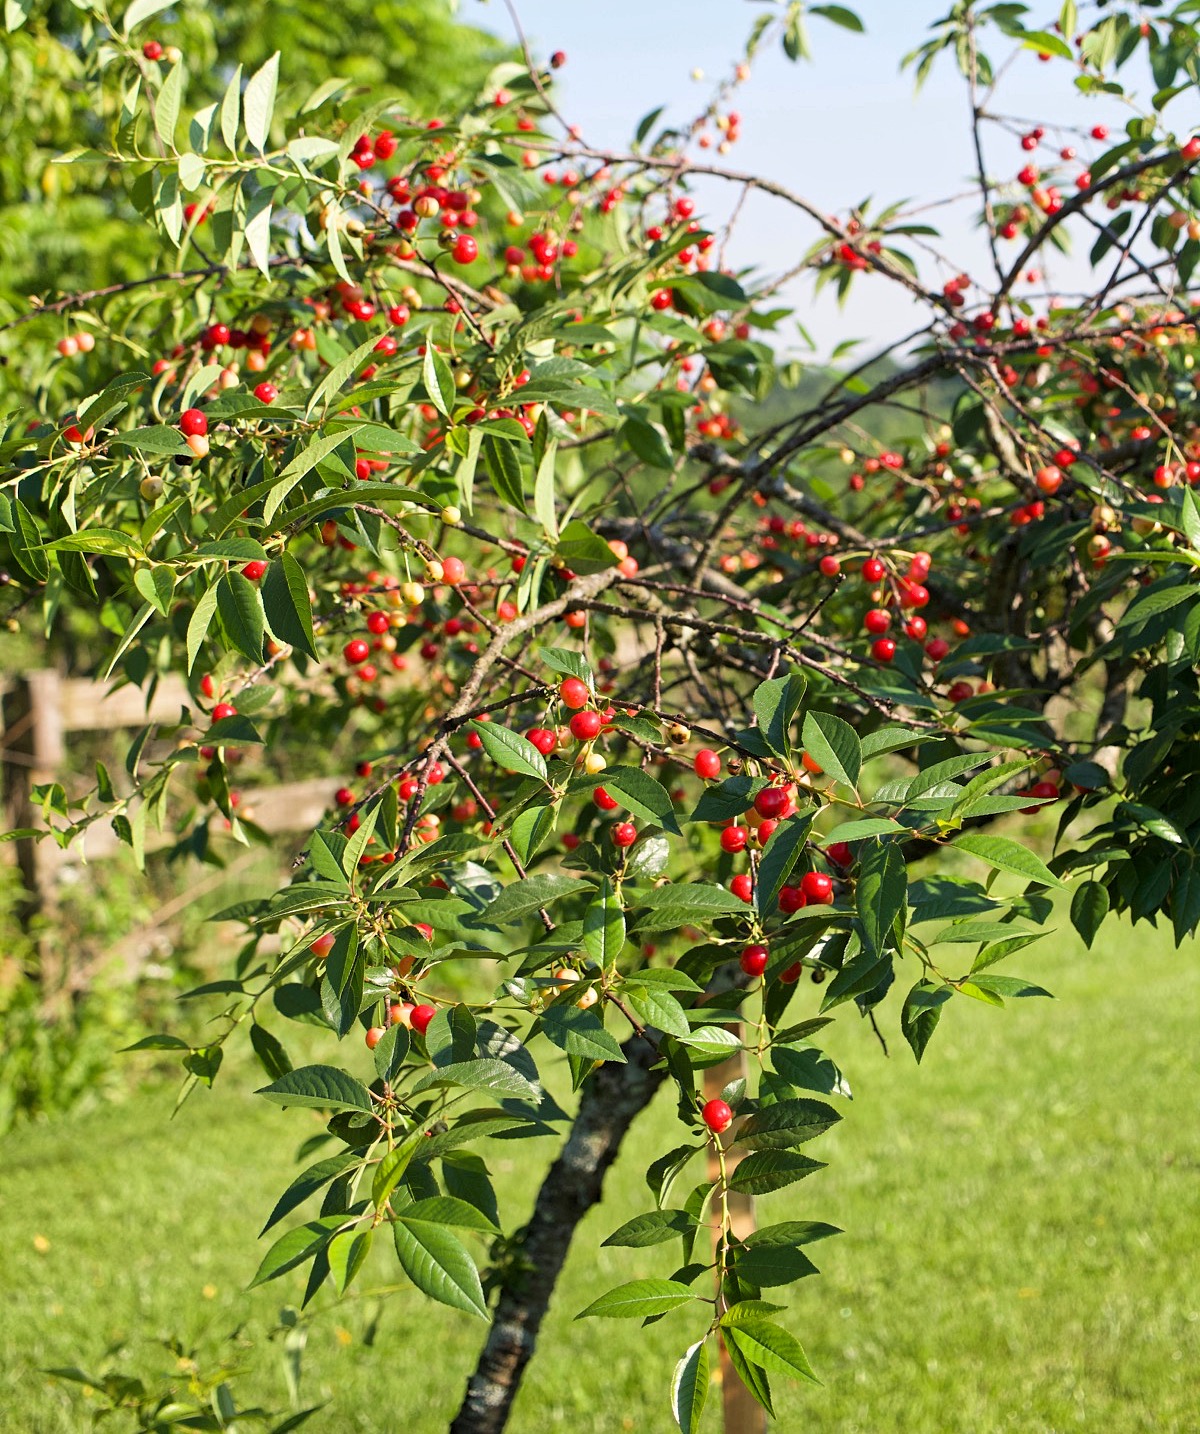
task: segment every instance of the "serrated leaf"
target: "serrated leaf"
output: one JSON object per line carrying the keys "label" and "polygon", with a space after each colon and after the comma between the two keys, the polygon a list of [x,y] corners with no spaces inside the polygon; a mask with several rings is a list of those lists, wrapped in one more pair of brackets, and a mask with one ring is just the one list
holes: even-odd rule
{"label": "serrated leaf", "polygon": [[411,1088],[413,1094],[441,1086],[460,1086],[467,1089],[487,1091],[537,1103],[540,1098],[539,1088],[504,1060],[492,1058],[479,1058],[449,1064],[435,1069],[422,1076]]}
{"label": "serrated leaf", "polygon": [[669,991],[637,983],[636,978],[631,978],[622,989],[622,996],[641,1021],[649,1026],[680,1038],[690,1036],[691,1028],[683,1008],[678,1001]]}
{"label": "serrated leaf", "polygon": [[752,1153],[740,1161],[729,1180],[730,1189],[756,1195],[765,1194],[788,1186],[825,1167],[823,1163],[791,1151],[781,1150],[765,1150]]}
{"label": "serrated leaf", "polygon": [[643,1279],[625,1283],[607,1292],[579,1313],[576,1317],[639,1318],[668,1313],[694,1301],[695,1297],[688,1287],[677,1281],[660,1279]]}
{"label": "serrated leaf", "polygon": [[346,1214],[335,1214],[315,1219],[286,1233],[268,1250],[248,1288],[252,1289],[282,1275],[310,1259],[326,1246],[339,1227],[347,1223]]}
{"label": "serrated leaf", "polygon": [[805,717],[802,730],[802,740],[805,748],[825,773],[853,789],[856,785],[862,764],[862,750],[857,735],[847,722],[831,713],[810,711]]}
{"label": "serrated leaf", "polygon": [[1007,838],[969,832],[958,835],[953,844],[956,849],[966,851],[995,868],[1051,887],[1060,888],[1064,885],[1038,857],[1017,842]]}
{"label": "serrated leaf", "polygon": [[825,1103],[804,1098],[780,1100],[748,1116],[738,1130],[738,1144],[748,1149],[771,1150],[791,1149],[821,1135],[841,1119],[839,1113]]}
{"label": "serrated leaf", "polygon": [[487,907],[479,919],[483,924],[498,925],[524,918],[559,899],[588,887],[590,883],[580,878],[554,874],[539,874],[509,884]]}
{"label": "serrated leaf", "polygon": [[1087,881],[1081,884],[1073,894],[1070,911],[1072,924],[1083,940],[1089,950],[1109,911],[1110,899],[1107,888],[1101,882]]}
{"label": "serrated leaf", "polygon": [[537,778],[544,782],[548,779],[546,761],[540,751],[525,737],[495,723],[470,722],[470,728],[479,736],[484,750],[492,760],[505,770]]}
{"label": "serrated leaf", "polygon": [[280,56],[276,51],[248,81],[242,98],[245,134],[251,147],[261,153],[266,149],[275,102]]}
{"label": "serrated leaf", "polygon": [[711,1380],[710,1359],[706,1342],[701,1340],[686,1351],[675,1367],[671,1389],[671,1409],[682,1434],[698,1434]]}
{"label": "serrated leaf", "polygon": [[555,1002],[546,1009],[541,1018],[542,1029],[548,1040],[571,1056],[589,1061],[602,1061],[609,1060],[624,1063],[626,1059],[618,1042],[605,1028],[599,1016],[589,1009],[581,1010],[569,996]]}
{"label": "serrated leaf", "polygon": [[361,1112],[370,1112],[373,1108],[367,1089],[340,1069],[323,1065],[310,1065],[292,1071],[256,1093],[283,1106],[302,1106],[326,1110],[341,1110]]}
{"label": "serrated leaf", "polygon": [[915,984],[906,998],[901,1014],[901,1029],[919,1064],[940,1019],[941,1007],[953,994],[951,988],[945,985],[923,980]]}
{"label": "serrated leaf", "polygon": [[697,1219],[685,1210],[676,1209],[664,1210],[659,1209],[633,1218],[622,1225],[602,1242],[602,1246],[612,1246],[632,1248],[643,1248],[663,1243],[686,1233],[696,1227]]}
{"label": "serrated leaf", "polygon": [[856,907],[866,944],[876,956],[894,943],[893,932],[898,917],[905,911],[907,896],[907,869],[900,848],[895,842],[873,841],[862,852],[859,863],[859,873],[856,889]]}
{"label": "serrated leaf", "polygon": [[335,1286],[339,1294],[343,1294],[361,1269],[369,1254],[374,1234],[372,1227],[360,1230],[346,1230],[335,1235],[328,1245],[326,1256]]}
{"label": "serrated leaf", "polygon": [[262,662],[265,625],[261,595],[257,587],[239,571],[232,570],[225,573],[216,585],[216,602],[223,629],[232,646],[256,664]]}
{"label": "serrated leaf", "polygon": [[776,1373],[814,1383],[820,1383],[810,1365],[799,1342],[786,1330],[759,1315],[740,1317],[737,1304],[722,1316],[721,1325],[726,1337],[735,1343],[747,1360],[770,1373]]}
{"label": "serrated leaf", "polygon": [[183,62],[179,61],[171,68],[163,82],[155,99],[154,116],[155,131],[166,149],[173,152],[175,148],[175,133],[181,106],[185,73]]}
{"label": "serrated leaf", "polygon": [[281,1195],[260,1234],[264,1234],[279,1221],[335,1178],[357,1164],[360,1158],[359,1151],[344,1150],[309,1167],[298,1176]]}
{"label": "serrated leaf", "polygon": [[187,659],[187,670],[190,674],[195,664],[195,661],[217,608],[217,584],[213,584],[200,596],[188,625],[186,637]]}
{"label": "serrated leaf", "polygon": [[486,469],[497,496],[505,503],[523,513],[527,512],[523,487],[523,465],[516,445],[489,432],[483,435],[482,450]]}
{"label": "serrated leaf", "polygon": [[605,970],[614,964],[625,943],[626,930],[623,910],[619,896],[608,877],[603,877],[599,888],[584,912],[582,944],[589,956]]}
{"label": "serrated leaf", "polygon": [[298,649],[314,659],[318,657],[316,648],[311,604],[307,579],[298,561],[289,553],[284,552],[270,564],[261,584],[262,599],[267,623],[278,640]]}
{"label": "serrated leaf", "polygon": [[432,1298],[451,1307],[487,1319],[487,1308],[476,1266],[460,1240],[445,1226],[421,1220],[412,1220],[405,1213],[393,1222],[393,1236],[400,1264],[414,1285]]}
{"label": "serrated leaf", "polygon": [[241,103],[242,65],[238,63],[227,85],[220,107],[220,127],[223,141],[230,152],[236,154],[238,129],[241,112]]}
{"label": "serrated leaf", "polygon": [[422,368],[422,380],[431,403],[444,416],[451,415],[457,394],[454,376],[447,362],[432,343],[426,345]]}
{"label": "serrated leaf", "polygon": [[597,781],[632,814],[647,822],[653,823],[674,834],[679,834],[679,827],[670,795],[662,784],[645,772],[635,767],[616,766],[605,769]]}

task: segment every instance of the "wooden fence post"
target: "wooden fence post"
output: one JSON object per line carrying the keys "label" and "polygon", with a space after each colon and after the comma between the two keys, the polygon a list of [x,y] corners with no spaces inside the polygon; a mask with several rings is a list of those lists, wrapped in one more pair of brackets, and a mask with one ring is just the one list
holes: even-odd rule
{"label": "wooden fence post", "polygon": [[[720,1343],[719,1376],[723,1407],[725,1434],[767,1434],[766,1413],[750,1393],[733,1367],[722,1339]],[[720,1097],[722,1090],[732,1081],[746,1078],[748,1073],[746,1054],[743,1048],[726,1061],[705,1070],[703,1078],[704,1102]],[[731,1190],[727,1199],[732,1233],[739,1238],[744,1238],[755,1230],[754,1199],[750,1194]],[[720,1177],[720,1165],[715,1153],[709,1152],[708,1174],[712,1181]],[[731,1173],[741,1157],[735,1152],[726,1154],[726,1171]],[[744,1030],[739,1026],[735,1028],[740,1038],[744,1038]],[[723,1143],[728,1144],[728,1134]]]}
{"label": "wooden fence post", "polygon": [[[31,799],[34,786],[58,779],[65,756],[58,672],[52,669],[35,670],[18,677],[3,699],[3,785],[5,814],[8,830],[41,827],[40,812]],[[27,924],[40,917],[53,919],[57,908],[57,886],[60,852],[54,841],[25,838],[16,843],[16,857],[27,894],[21,914]],[[39,979],[48,1010],[65,999],[68,968],[61,943],[47,937],[40,923],[34,928],[39,952]]]}

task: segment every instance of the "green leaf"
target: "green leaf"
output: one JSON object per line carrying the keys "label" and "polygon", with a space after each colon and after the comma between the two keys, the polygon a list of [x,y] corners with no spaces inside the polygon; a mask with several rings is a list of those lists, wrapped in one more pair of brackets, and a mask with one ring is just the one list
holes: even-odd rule
{"label": "green leaf", "polygon": [[311,1166],[293,1181],[280,1197],[260,1234],[264,1234],[281,1219],[331,1181],[358,1163],[360,1156],[357,1151],[344,1150]]}
{"label": "green leaf", "polygon": [[383,1209],[406,1172],[416,1151],[424,1145],[428,1138],[422,1128],[418,1127],[399,1144],[385,1154],[376,1168],[372,1183],[371,1201],[377,1209]]}
{"label": "green leaf", "polygon": [[770,1373],[775,1373],[820,1384],[799,1342],[786,1330],[757,1314],[745,1316],[739,1315],[739,1306],[735,1305],[722,1316],[721,1325],[727,1339],[735,1343],[747,1360]]}
{"label": "green leaf", "polygon": [[239,571],[232,570],[225,573],[217,584],[217,609],[226,635],[233,647],[258,665],[262,661],[265,624],[261,594],[256,586]]}
{"label": "green leaf", "polygon": [[592,785],[601,785],[630,812],[644,821],[653,823],[674,834],[679,834],[679,828],[670,795],[662,784],[645,772],[637,768],[620,766],[605,769]]}
{"label": "green leaf", "polygon": [[357,432],[360,425],[354,424],[323,435],[301,449],[285,467],[264,504],[263,513],[265,523],[272,523],[287,495],[305,475],[320,464],[340,445]]}
{"label": "green leaf", "polygon": [[469,728],[480,737],[483,748],[492,759],[505,770],[536,778],[547,783],[548,775],[545,759],[527,738],[495,723],[484,723],[472,721]]}
{"label": "green leaf", "polygon": [[435,408],[445,416],[451,415],[457,395],[454,376],[447,362],[431,342],[426,344],[422,368],[422,378],[428,397]]}
{"label": "green leaf", "polygon": [[1097,934],[1110,909],[1110,898],[1107,888],[1100,882],[1086,881],[1077,888],[1072,898],[1070,916],[1073,925],[1083,940],[1086,947],[1090,949]]}
{"label": "green leaf", "polygon": [[244,128],[250,147],[262,154],[266,149],[275,102],[280,56],[276,51],[248,81],[243,96]]}
{"label": "green leaf", "polygon": [[242,64],[238,63],[226,87],[221,104],[219,122],[223,141],[231,153],[237,153],[237,134],[241,111]]}
{"label": "green leaf", "polygon": [[328,1247],[327,1258],[335,1286],[339,1294],[343,1294],[361,1269],[369,1254],[374,1234],[372,1227],[361,1230],[346,1230],[335,1235]]}
{"label": "green leaf", "polygon": [[497,1226],[491,1218],[475,1206],[459,1198],[448,1196],[439,1196],[420,1200],[404,1209],[404,1218],[425,1220],[432,1223],[466,1229],[483,1234],[493,1234],[497,1232]]}
{"label": "green leaf", "polygon": [[949,986],[921,979],[914,985],[906,998],[901,1015],[901,1029],[919,1064],[940,1019],[941,1007],[954,994]]}
{"label": "green leaf", "polygon": [[122,17],[121,30],[123,35],[128,36],[137,25],[159,13],[173,4],[176,0],[132,0]]}
{"label": "green leaf", "polygon": [[141,544],[133,537],[121,531],[96,528],[86,528],[80,531],[67,535],[45,544],[46,551],[69,551],[130,558],[144,558],[145,554]]}
{"label": "green leaf", "polygon": [[560,999],[546,1009],[541,1018],[542,1029],[548,1040],[571,1056],[590,1061],[610,1060],[622,1063],[626,1060],[619,1043],[605,1028],[600,1018],[591,1010],[580,1010],[569,994],[566,998]]}
{"label": "green leaf", "polygon": [[558,521],[555,500],[555,468],[557,449],[557,442],[551,438],[547,443],[540,459],[537,463],[534,487],[534,514],[552,543],[559,537]]}
{"label": "green leaf", "polygon": [[252,1289],[278,1277],[310,1259],[328,1244],[333,1235],[350,1218],[345,1214],[336,1214],[315,1219],[286,1233],[268,1250],[248,1288]]}
{"label": "green leaf", "polygon": [[894,841],[872,841],[861,853],[856,891],[856,906],[867,946],[876,956],[895,943],[893,932],[897,919],[906,909],[907,893],[907,869],[900,848]]}
{"label": "green leaf", "polygon": [[815,15],[820,15],[843,28],[856,33],[865,33],[865,28],[862,21],[856,13],[844,6],[833,4],[825,4],[812,7],[809,13]]}
{"label": "green leaf", "polygon": [[40,582],[45,582],[49,579],[50,568],[43,551],[43,538],[37,522],[21,500],[17,499],[12,502],[12,512],[16,530],[10,535],[9,541],[13,557],[22,569],[31,577]]}
{"label": "green leaf", "polygon": [[621,426],[621,436],[628,447],[643,462],[650,466],[661,470],[670,471],[674,468],[674,457],[665,437],[660,430],[645,419],[631,413]]}
{"label": "green leaf", "polygon": [[171,568],[164,564],[138,569],[133,576],[134,585],[142,596],[154,605],[160,614],[166,616],[169,611],[169,606],[174,594],[175,578]]}
{"label": "green leaf", "polygon": [[[644,1024],[680,1038],[688,1038],[691,1028],[684,1011],[678,1000],[665,990],[637,983],[636,978],[630,978],[622,988],[622,995],[633,1011]],[[641,975],[660,973],[637,973]]]}
{"label": "green leaf", "polygon": [[581,576],[605,571],[616,565],[618,558],[607,541],[595,533],[580,519],[571,519],[562,530],[554,550],[570,570]]}
{"label": "green leaf", "polygon": [[781,1150],[766,1150],[753,1153],[740,1161],[729,1180],[730,1189],[756,1195],[765,1194],[788,1186],[825,1167],[823,1163],[791,1151]]}
{"label": "green leaf", "polygon": [[804,695],[807,683],[801,674],[794,673],[761,683],[755,690],[752,701],[758,722],[758,730],[772,751],[784,758],[790,757],[792,746],[790,728]]}
{"label": "green leaf", "polygon": [[424,1074],[411,1088],[413,1094],[441,1086],[459,1086],[473,1090],[484,1090],[536,1103],[540,1098],[539,1088],[504,1060],[492,1058],[480,1058],[451,1063]]}
{"label": "green leaf", "polygon": [[487,1319],[487,1308],[476,1266],[460,1240],[444,1225],[409,1218],[406,1213],[393,1222],[393,1236],[400,1264],[415,1286],[435,1300],[483,1319]]}
{"label": "green leaf", "polygon": [[685,924],[699,924],[720,915],[738,914],[745,915],[747,908],[745,903],[721,887],[704,885],[670,884],[636,894],[637,905],[647,912],[638,921],[638,930],[663,930],[676,928]]}
{"label": "green leaf", "polygon": [[819,1136],[842,1119],[832,1107],[822,1102],[803,1098],[778,1101],[750,1115],[738,1130],[738,1144],[749,1149],[791,1149]]}
{"label": "green leaf", "polygon": [[803,852],[815,813],[808,812],[786,819],[777,826],[763,851],[757,878],[756,899],[760,914],[766,916],[774,911],[778,892]]}
{"label": "green leaf", "polygon": [[283,1106],[303,1106],[326,1110],[339,1110],[369,1112],[373,1109],[368,1090],[341,1069],[322,1065],[309,1065],[290,1072],[256,1092]]}
{"label": "green leaf", "polygon": [[818,1272],[817,1265],[799,1249],[784,1245],[770,1245],[739,1250],[735,1256],[734,1265],[738,1278],[759,1288],[787,1285]]}
{"label": "green leaf", "polygon": [[811,711],[805,715],[802,731],[802,740],[805,748],[826,774],[852,788],[856,786],[862,763],[862,750],[857,735],[847,722],[831,713]]}
{"label": "green leaf", "polygon": [[580,878],[554,874],[539,874],[509,884],[487,907],[479,919],[481,924],[498,925],[525,918],[555,901],[588,887],[590,883]]}
{"label": "green leaf", "polygon": [[1064,885],[1042,861],[1026,848],[1012,839],[969,832],[958,836],[953,844],[956,849],[966,851],[995,868],[1049,886],[1060,888]]}
{"label": "green leaf", "polygon": [[286,552],[271,562],[261,584],[262,599],[267,622],[277,639],[317,659],[311,604],[308,585],[303,569],[295,558]]}
{"label": "green leaf", "polygon": [[694,1301],[695,1297],[686,1285],[674,1280],[658,1279],[643,1279],[625,1283],[607,1292],[579,1313],[576,1317],[641,1318],[668,1313]]}
{"label": "green leaf", "polygon": [[110,446],[128,448],[140,452],[164,455],[190,455],[191,451],[180,431],[176,428],[163,425],[154,425],[126,431],[114,436]]}
{"label": "green leaf", "polygon": [[181,106],[185,73],[183,62],[179,61],[171,68],[157,94],[154,109],[154,125],[156,133],[167,150],[175,151],[175,134]]}
{"label": "green leaf", "polygon": [[695,1228],[697,1220],[685,1210],[670,1209],[652,1211],[627,1221],[602,1242],[603,1246],[642,1248],[661,1244],[686,1233]]}
{"label": "green leaf", "polygon": [[513,818],[509,830],[509,838],[521,862],[527,864],[555,830],[560,806],[559,802],[547,802],[526,807]]}
{"label": "green leaf", "polygon": [[689,1348],[676,1365],[671,1385],[671,1409],[682,1434],[698,1434],[711,1380],[710,1358],[705,1340],[701,1340]]}
{"label": "green leaf", "polygon": [[198,601],[188,625],[186,637],[187,659],[187,672],[192,671],[197,656],[217,608],[218,592],[218,584],[213,584],[203,593]]}
{"label": "green leaf", "polygon": [[491,433],[484,433],[482,448],[486,468],[494,490],[503,502],[523,513],[527,512],[523,487],[523,468],[517,448],[514,444]]}
{"label": "green leaf", "polygon": [[620,898],[606,875],[601,881],[601,886],[586,909],[584,915],[582,944],[589,956],[605,970],[614,964],[625,943],[626,931],[623,911]]}

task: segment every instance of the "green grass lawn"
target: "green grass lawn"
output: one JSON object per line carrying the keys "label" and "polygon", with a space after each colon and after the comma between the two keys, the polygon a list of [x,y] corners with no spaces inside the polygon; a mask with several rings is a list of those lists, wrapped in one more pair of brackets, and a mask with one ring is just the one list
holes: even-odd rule
{"label": "green grass lawn", "polygon": [[[790,1321],[826,1383],[820,1389],[779,1386],[780,1428],[815,1434],[1059,1434],[1065,1430],[1168,1434],[1200,1429],[1200,1294],[1195,1253],[1200,1237],[1197,1027],[1200,981],[1194,946],[1179,952],[1146,928],[1115,926],[1090,956],[1069,933],[1052,937],[1010,963],[1055,992],[1057,1000],[1013,1002],[1002,1012],[963,999],[952,1003],[920,1069],[898,1037],[889,1061],[855,1015],[843,1012],[828,1041],[856,1090],[842,1125],[813,1148],[831,1168],[760,1203],[760,1219],[826,1218],[847,1232],[813,1249],[824,1273],[796,1289]],[[281,1350],[265,1338],[281,1304],[299,1299],[299,1275],[243,1294],[261,1251],[254,1238],[313,1121],[255,1100],[235,1076],[170,1120],[171,1094],[160,1087],[75,1122],[22,1130],[0,1143],[0,1395],[0,1430],[36,1434],[91,1428],[86,1398],[38,1373],[44,1364],[102,1365],[108,1347],[126,1342],[128,1363],[141,1370],[170,1364],[153,1340],[176,1333],[211,1359],[238,1325],[256,1341],[237,1394],[285,1404]],[[641,1331],[634,1323],[572,1320],[594,1295],[625,1278],[670,1272],[672,1248],[595,1252],[598,1239],[649,1204],[641,1172],[675,1117],[662,1100],[637,1128],[610,1179],[607,1208],[589,1216],[569,1264],[513,1418],[513,1434],[669,1430],[665,1392],[674,1360],[698,1333],[682,1314]],[[319,1308],[305,1350],[303,1394],[332,1402],[308,1429],[438,1434],[455,1408],[484,1327],[404,1291],[382,1304],[366,1294]],[[528,1169],[531,1146],[493,1143],[489,1157],[514,1223],[526,1212],[539,1169]],[[371,1283],[392,1281],[396,1267],[380,1255]],[[807,985],[797,1000],[816,1007],[818,993]],[[712,1408],[705,1431],[721,1427]]]}

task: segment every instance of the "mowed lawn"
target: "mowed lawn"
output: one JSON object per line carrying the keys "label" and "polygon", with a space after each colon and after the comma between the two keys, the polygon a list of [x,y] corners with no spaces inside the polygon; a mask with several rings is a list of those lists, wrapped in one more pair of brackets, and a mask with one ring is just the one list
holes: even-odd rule
{"label": "mowed lawn", "polygon": [[[1197,1065],[1200,971],[1195,944],[1178,951],[1146,927],[1115,926],[1089,955],[1067,928],[1007,964],[1055,991],[1056,1001],[1018,1000],[1001,1012],[964,999],[952,1002],[921,1069],[897,1037],[888,1060],[853,1012],[826,1033],[856,1092],[842,1125],[812,1148],[831,1168],[759,1203],[759,1219],[830,1219],[847,1233],[812,1250],[823,1272],[794,1291],[789,1319],[825,1382],[822,1388],[779,1385],[780,1428],[810,1434],[1041,1434],[1067,1430],[1167,1434],[1200,1430],[1200,1076]],[[234,1077],[214,1094],[197,1095],[171,1123],[171,1092],[157,1086],[118,1108],[15,1134],[0,1145],[0,1430],[34,1434],[91,1428],[86,1396],[46,1380],[39,1365],[103,1365],[108,1347],[127,1343],[124,1361],[140,1372],[171,1365],[153,1340],[174,1333],[210,1360],[239,1325],[254,1342],[237,1394],[285,1405],[281,1346],[265,1338],[282,1304],[299,1300],[300,1275],[244,1294],[262,1250],[254,1238],[316,1117],[257,1102]],[[638,1127],[610,1180],[607,1205],[583,1226],[513,1418],[514,1434],[669,1430],[666,1391],[674,1359],[697,1337],[697,1318],[678,1313],[645,1330],[618,1320],[573,1322],[574,1313],[612,1283],[671,1270],[674,1250],[594,1251],[615,1225],[650,1206],[642,1172],[655,1150],[679,1139],[671,1108],[662,1100]],[[303,1390],[310,1402],[331,1401],[309,1429],[439,1434],[456,1406],[484,1327],[404,1291],[381,1303],[368,1293],[319,1307],[305,1349]],[[529,1169],[536,1146],[492,1143],[489,1156],[514,1224],[524,1217],[540,1168]],[[369,1285],[395,1281],[396,1265],[376,1250]],[[806,985],[796,1001],[815,1009],[819,992]],[[890,1002],[882,1024],[894,1032],[898,1013]],[[706,1432],[721,1428],[711,1405]]]}

